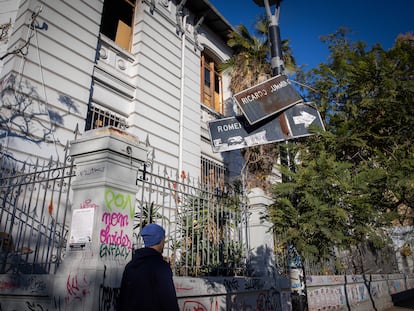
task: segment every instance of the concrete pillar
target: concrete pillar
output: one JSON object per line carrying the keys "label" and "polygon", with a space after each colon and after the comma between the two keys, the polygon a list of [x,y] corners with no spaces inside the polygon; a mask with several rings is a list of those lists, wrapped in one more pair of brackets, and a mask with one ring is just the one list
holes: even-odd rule
{"label": "concrete pillar", "polygon": [[56,276],[54,290],[55,307],[64,310],[114,310],[116,297],[119,293],[119,287],[123,269],[126,263],[131,259],[133,243],[133,224],[136,202],[135,196],[137,191],[136,180],[140,167],[146,159],[147,152],[144,144],[139,142],[137,138],[120,130],[113,128],[100,128],[86,133],[82,138],[71,143],[70,155],[74,158],[76,166],[76,177],[72,185],[73,192],[72,217],[68,239],[68,245],[65,258]]}
{"label": "concrete pillar", "polygon": [[274,256],[274,242],[272,233],[269,231],[271,227],[271,223],[259,219],[266,210],[267,206],[271,204],[271,198],[266,195],[262,189],[258,188],[252,188],[248,195],[248,202],[250,215],[248,233],[249,231],[250,250],[251,248],[250,259],[250,266],[254,276],[261,276],[272,277],[276,276],[276,270]]}

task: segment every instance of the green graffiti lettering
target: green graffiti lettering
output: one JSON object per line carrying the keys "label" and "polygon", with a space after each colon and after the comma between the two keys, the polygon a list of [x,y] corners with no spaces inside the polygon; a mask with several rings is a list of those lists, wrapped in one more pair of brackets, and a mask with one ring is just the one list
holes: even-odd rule
{"label": "green graffiti lettering", "polygon": [[123,209],[121,210],[129,209],[129,214],[132,219],[134,216],[134,208],[132,203],[131,196],[132,195],[118,192],[116,192],[108,187],[105,191],[105,204],[106,206],[109,211],[113,211],[113,209]]}

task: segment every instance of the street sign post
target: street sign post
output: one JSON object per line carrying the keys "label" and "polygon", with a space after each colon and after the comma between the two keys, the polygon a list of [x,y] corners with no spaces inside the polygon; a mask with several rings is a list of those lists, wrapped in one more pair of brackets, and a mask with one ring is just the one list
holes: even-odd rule
{"label": "street sign post", "polygon": [[[325,129],[319,113],[312,103],[300,103],[285,110],[277,116],[253,125],[249,123],[244,116],[229,117],[212,121],[208,123],[213,152],[222,152],[275,142],[283,141],[300,137],[312,135],[309,130],[309,125],[319,126]],[[288,127],[282,130],[281,120]]]}
{"label": "street sign post", "polygon": [[278,75],[234,95],[233,97],[250,124],[255,124],[287,108],[303,101],[302,97],[300,95],[292,85],[285,75]]}

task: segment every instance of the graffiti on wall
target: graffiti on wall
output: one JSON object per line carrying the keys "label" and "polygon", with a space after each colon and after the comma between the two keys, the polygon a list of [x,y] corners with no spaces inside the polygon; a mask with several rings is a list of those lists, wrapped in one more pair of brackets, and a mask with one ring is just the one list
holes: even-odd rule
{"label": "graffiti on wall", "polygon": [[132,194],[127,194],[119,192],[114,191],[113,189],[107,188],[105,191],[104,199],[106,208],[111,212],[115,210],[122,211],[126,211],[132,219],[134,216],[135,209],[133,204],[132,202],[131,195]]}
{"label": "graffiti on wall", "polygon": [[6,294],[12,292],[17,293],[15,292],[21,291],[27,294],[36,294],[43,295],[47,290],[47,286],[45,278],[39,276],[33,275],[25,276],[16,274],[8,277],[9,278],[0,280],[0,294]]}
{"label": "graffiti on wall", "polygon": [[99,208],[99,205],[98,205],[94,203],[93,203],[91,199],[86,199],[85,201],[80,204],[80,209],[93,208],[95,209]]}
{"label": "graffiti on wall", "polygon": [[103,280],[99,288],[99,311],[105,311],[114,310],[118,309],[116,304],[118,300],[120,292],[120,288],[114,288],[107,284],[107,273],[106,275],[107,268],[105,264],[104,269],[103,276]]}
{"label": "graffiti on wall", "polygon": [[120,258],[127,259],[132,251],[132,239],[130,238],[128,226],[130,221],[134,216],[134,207],[130,194],[121,193],[109,188],[106,188],[104,198],[105,206],[107,211],[102,214],[100,236],[100,257],[103,258],[113,258],[111,259]]}
{"label": "graffiti on wall", "polygon": [[100,258],[110,256],[114,258],[121,257],[126,259],[132,250],[132,242],[128,234],[124,232],[125,227],[127,227],[129,223],[128,220],[128,215],[123,214],[120,212],[105,212],[102,216],[102,223],[104,227],[100,232]]}
{"label": "graffiti on wall", "polygon": [[[195,311],[193,310],[202,311],[230,310],[239,311],[256,310],[267,311],[282,310],[282,305],[288,305],[290,300],[289,297],[284,295],[273,287],[268,288],[263,280],[259,278],[223,278],[219,280],[203,280],[203,285],[197,285],[190,279],[175,283],[178,296],[193,297],[178,300],[182,310]],[[200,293],[200,288],[203,288],[203,294],[208,295],[202,297],[198,296]],[[222,291],[222,287],[217,284],[222,284],[226,291]]]}
{"label": "graffiti on wall", "polygon": [[70,310],[85,310],[85,304],[87,299],[90,294],[90,289],[92,284],[89,282],[85,274],[69,274],[67,278],[66,287],[65,306],[70,306]]}

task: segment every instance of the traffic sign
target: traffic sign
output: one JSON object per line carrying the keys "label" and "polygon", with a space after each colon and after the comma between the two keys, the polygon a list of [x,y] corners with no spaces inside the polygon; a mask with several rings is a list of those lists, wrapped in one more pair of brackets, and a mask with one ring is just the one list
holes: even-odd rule
{"label": "traffic sign", "polygon": [[324,128],[322,120],[318,111],[312,103],[300,103],[285,110],[276,116],[253,125],[248,122],[245,116],[230,117],[211,121],[208,124],[212,147],[213,152],[222,152],[275,142],[283,141],[310,135],[309,126],[314,125]]}
{"label": "traffic sign", "polygon": [[302,97],[300,95],[292,85],[285,75],[278,75],[243,91],[238,93],[233,96],[237,104],[240,108],[250,124],[255,124],[287,108],[303,101]]}
{"label": "traffic sign", "polygon": [[309,130],[310,125],[314,126],[318,126],[325,130],[323,122],[319,112],[313,103],[309,102],[305,103],[302,103],[295,105],[283,112],[285,116],[289,127],[288,132],[289,130],[290,135],[289,139],[295,138],[312,135]]}

